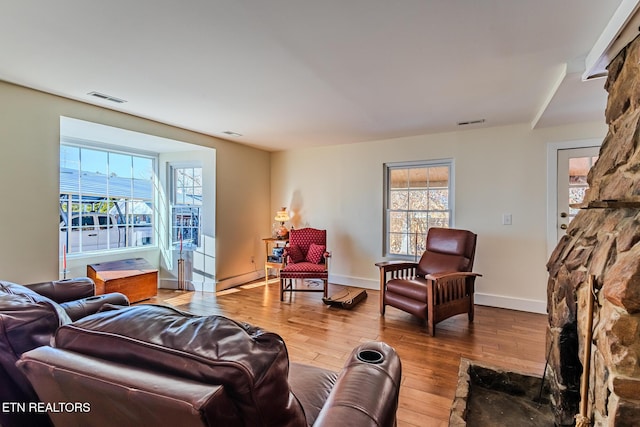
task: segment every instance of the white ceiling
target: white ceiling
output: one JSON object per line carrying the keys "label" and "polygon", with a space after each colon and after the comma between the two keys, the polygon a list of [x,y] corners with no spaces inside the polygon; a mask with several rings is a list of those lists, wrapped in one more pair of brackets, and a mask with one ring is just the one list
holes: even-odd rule
{"label": "white ceiling", "polygon": [[[529,122],[536,127],[603,119],[606,96],[603,79],[581,82],[585,58],[623,0],[189,0],[185,1],[165,0],[0,0],[0,79],[215,136],[271,150],[330,144],[341,144],[437,132]],[[92,90],[127,100],[125,104],[115,104],[86,95]],[[456,122],[485,119],[485,124],[458,127]],[[228,137],[223,131],[239,132],[242,137]]]}

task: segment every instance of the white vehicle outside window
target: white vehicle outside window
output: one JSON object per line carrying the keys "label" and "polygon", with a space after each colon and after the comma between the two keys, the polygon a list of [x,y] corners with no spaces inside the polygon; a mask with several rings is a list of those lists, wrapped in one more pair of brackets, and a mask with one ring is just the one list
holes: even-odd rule
{"label": "white vehicle outside window", "polygon": [[74,253],[119,248],[130,246],[146,246],[152,241],[152,228],[150,224],[137,224],[128,227],[124,224],[119,224],[115,215],[91,213],[72,215],[70,231],[63,219],[60,224],[60,241],[68,244],[68,253]]}
{"label": "white vehicle outside window", "polygon": [[60,250],[70,254],[94,251],[106,251],[114,249],[146,246],[155,244],[154,233],[155,207],[155,169],[156,157],[148,155],[129,153],[65,143],[60,144]]}

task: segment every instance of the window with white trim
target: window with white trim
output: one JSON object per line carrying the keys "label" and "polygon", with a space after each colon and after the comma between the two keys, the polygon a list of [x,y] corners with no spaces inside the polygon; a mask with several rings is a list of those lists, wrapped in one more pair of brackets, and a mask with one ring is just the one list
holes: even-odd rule
{"label": "window with white trim", "polygon": [[179,250],[193,250],[200,245],[200,235],[201,229],[200,212],[203,202],[203,190],[202,167],[196,166],[187,166],[181,167],[171,166],[172,178],[172,203],[171,207],[172,213],[172,227],[171,236],[172,244]]}
{"label": "window with white trim", "polygon": [[156,157],[73,144],[60,143],[60,251],[68,254],[119,249],[154,245],[155,195]]}
{"label": "window with white trim", "polygon": [[384,164],[385,182],[385,214],[384,218],[385,256],[418,257],[425,251],[426,234],[428,229],[432,227],[451,227],[453,215],[453,190],[452,181],[453,159],[442,160],[390,163]]}

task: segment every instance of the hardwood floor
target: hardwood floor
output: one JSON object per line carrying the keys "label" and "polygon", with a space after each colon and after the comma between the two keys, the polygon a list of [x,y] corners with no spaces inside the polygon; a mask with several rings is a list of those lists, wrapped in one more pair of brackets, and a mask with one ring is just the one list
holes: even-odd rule
{"label": "hardwood floor", "polygon": [[[545,356],[545,329],[547,317],[542,315],[481,306],[476,306],[475,321],[470,325],[465,314],[438,323],[435,337],[428,336],[425,325],[413,316],[388,306],[384,318],[379,313],[378,291],[367,290],[368,298],[351,310],[332,308],[322,304],[321,293],[294,293],[283,302],[279,301],[278,281],[272,279],[267,286],[263,281],[216,293],[160,290],[158,297],[146,302],[168,304],[199,315],[219,314],[258,326],[281,335],[288,348],[290,360],[305,363],[338,371],[354,347],[360,343],[372,340],[381,340],[395,348],[401,358],[403,371],[397,416],[399,426],[448,426],[449,411],[457,383],[458,368],[461,357],[520,372],[541,375],[544,368]],[[337,292],[342,287],[330,284],[329,295]]]}

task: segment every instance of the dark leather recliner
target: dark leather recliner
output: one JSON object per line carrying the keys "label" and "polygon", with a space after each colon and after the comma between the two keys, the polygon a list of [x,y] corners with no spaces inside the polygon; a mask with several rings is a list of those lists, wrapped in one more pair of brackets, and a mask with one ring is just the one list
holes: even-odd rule
{"label": "dark leather recliner", "polygon": [[457,314],[467,313],[470,323],[474,318],[474,300],[475,278],[482,275],[472,272],[476,247],[477,235],[471,231],[458,229],[432,227],[428,231],[426,239],[426,249],[418,262],[398,261],[377,262],[380,272],[380,312],[384,316],[386,304],[414,315],[427,322],[428,333],[434,337],[437,323]]}
{"label": "dark leather recliner", "polygon": [[[38,283],[24,286],[5,281],[0,282],[0,401],[18,405],[27,402],[38,402],[37,396],[28,380],[15,365],[20,356],[25,352],[41,346],[48,346],[56,330],[61,326],[96,312],[106,303],[121,305],[129,305],[126,296],[119,294],[110,294],[95,296],[95,283],[89,278],[72,279]],[[47,414],[25,410],[0,411],[0,425],[10,427],[51,425]]]}
{"label": "dark leather recliner", "polygon": [[92,315],[58,329],[53,347],[42,347],[23,354],[18,366],[30,380],[42,400],[48,402],[75,402],[80,408],[50,413],[55,426],[215,426],[394,426],[401,375],[400,359],[392,348],[380,341],[364,344],[355,349],[339,374],[325,369],[289,362],[286,346],[279,335],[220,316],[197,316],[159,305],[139,305]]}

